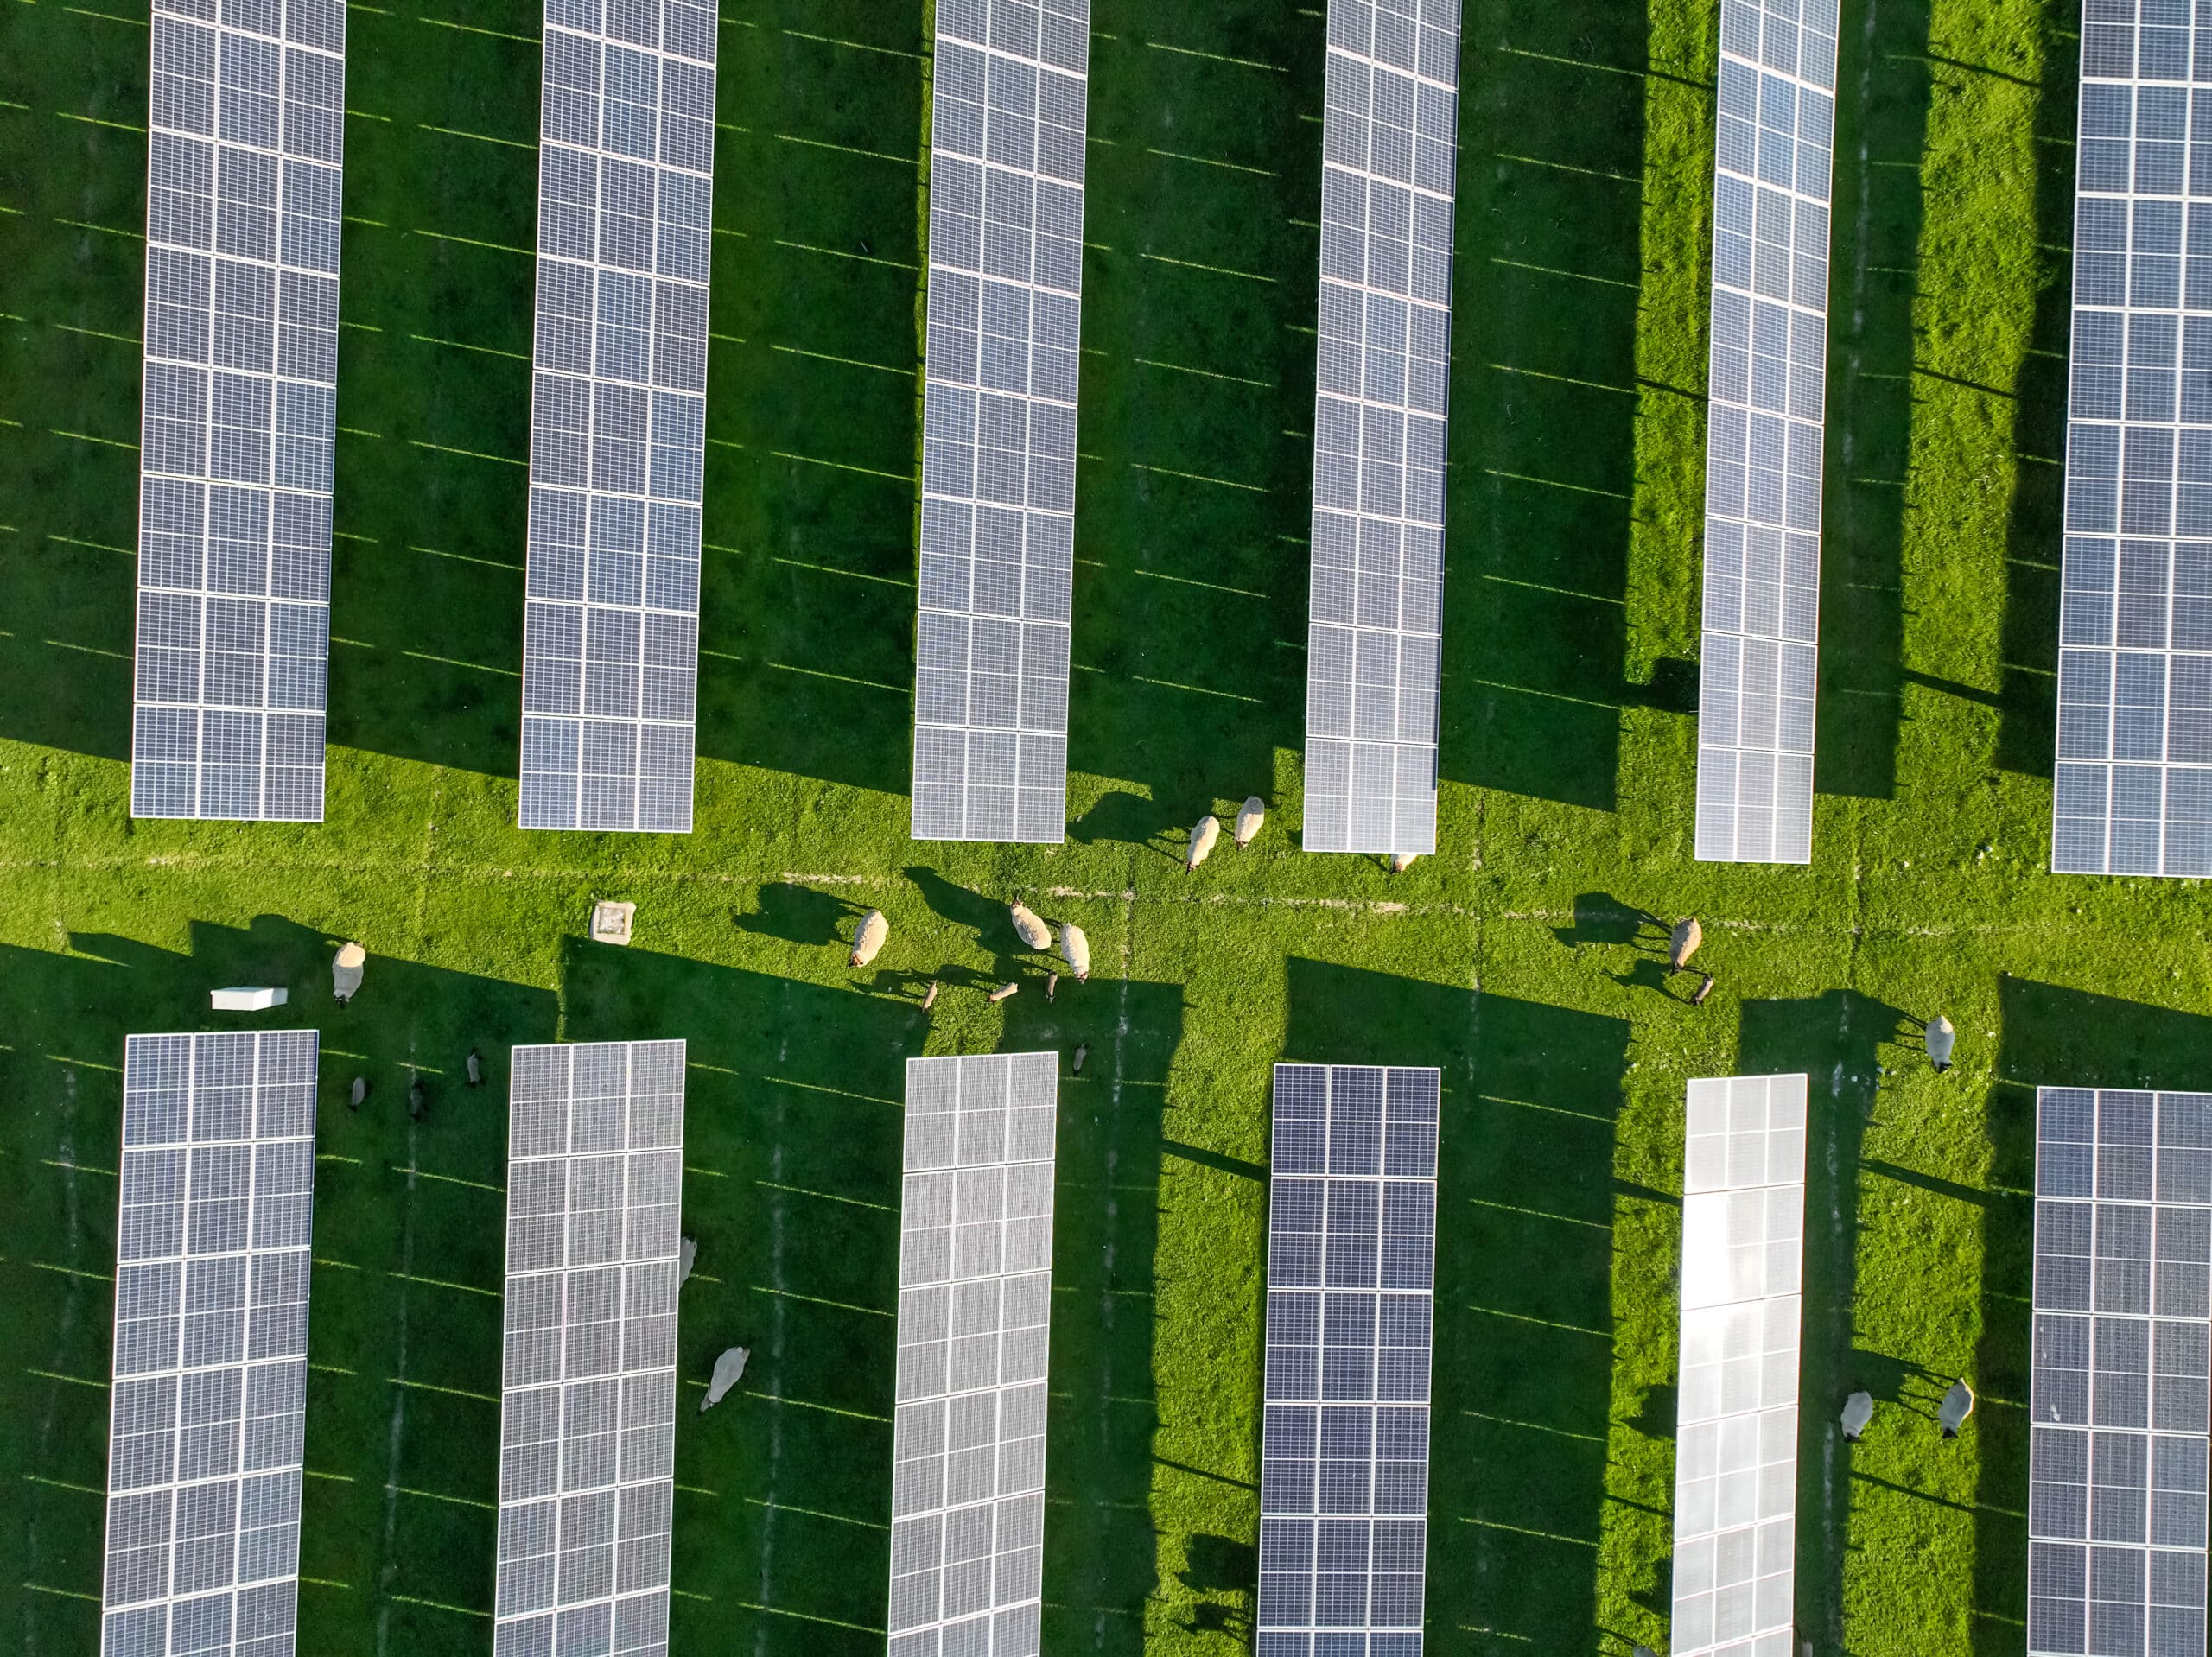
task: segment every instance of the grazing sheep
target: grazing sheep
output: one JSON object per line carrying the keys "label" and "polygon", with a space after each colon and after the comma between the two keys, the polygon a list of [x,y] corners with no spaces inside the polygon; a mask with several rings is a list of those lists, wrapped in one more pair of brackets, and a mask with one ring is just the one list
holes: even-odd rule
{"label": "grazing sheep", "polygon": [[858,968],[869,964],[879,952],[887,937],[889,930],[887,920],[880,909],[871,909],[862,919],[856,930],[849,960],[849,967]]}
{"label": "grazing sheep", "polygon": [[1083,1043],[1078,1044],[1072,1056],[1071,1070],[1074,1074],[1080,1074],[1086,1061],[1089,1051],[1087,1043]]}
{"label": "grazing sheep", "polygon": [[679,1287],[693,1273],[697,1250],[696,1240],[690,1236],[681,1238]]}
{"label": "grazing sheep", "polygon": [[368,1095],[371,1086],[365,1076],[358,1076],[353,1081],[349,1095],[349,1108],[357,1112]]}
{"label": "grazing sheep", "polygon": [[1874,1412],[1874,1405],[1870,1393],[1861,1390],[1849,1395],[1841,1413],[1841,1426],[1844,1438],[1855,1443],[1859,1440]]}
{"label": "grazing sheep", "polygon": [[938,993],[939,986],[938,980],[931,979],[921,1005],[921,1010],[927,1012],[932,1009]]}
{"label": "grazing sheep", "polygon": [[349,941],[342,945],[336,953],[333,965],[334,997],[340,1006],[346,1006],[361,987],[365,963],[365,950],[359,943]]}
{"label": "grazing sheep", "polygon": [[1975,1395],[1963,1378],[1955,1381],[1947,1392],[1939,1407],[1938,1419],[1942,1438],[1947,1440],[1957,1438],[1961,1426],[1973,1412],[1975,1405]]}
{"label": "grazing sheep", "polygon": [[1925,1028],[1925,1045],[1935,1070],[1940,1074],[1950,1068],[1957,1032],[1946,1016],[1938,1014]]}
{"label": "grazing sheep", "polygon": [[1716,975],[1707,971],[1699,987],[1691,996],[1690,1002],[1692,1006],[1702,1006],[1711,994],[1716,981]]}
{"label": "grazing sheep", "polygon": [[483,1081],[482,1064],[480,1053],[472,1047],[467,1057],[465,1064],[467,1086],[472,1087],[480,1086]]}
{"label": "grazing sheep", "polygon": [[1060,952],[1078,982],[1087,981],[1090,971],[1090,955],[1087,937],[1078,924],[1063,921],[1059,932]]}
{"label": "grazing sheep", "polygon": [[1000,986],[990,993],[988,999],[990,1003],[995,1004],[1007,1000],[1018,993],[1020,987],[1019,982],[1008,982]]}
{"label": "grazing sheep", "polygon": [[1402,852],[1393,854],[1389,863],[1389,871],[1394,874],[1404,873],[1418,857],[1419,854]]}
{"label": "grazing sheep", "polygon": [[1059,973],[1054,972],[1048,975],[1046,987],[1046,994],[1049,1003],[1055,1000],[1057,987],[1059,979]]}
{"label": "grazing sheep", "polygon": [[1193,870],[1209,856],[1219,835],[1220,825],[1217,817],[1210,814],[1201,818],[1191,831],[1185,862],[1186,873]]}
{"label": "grazing sheep", "polygon": [[741,1379],[749,1357],[749,1349],[742,1347],[733,1347],[721,1353],[715,1362],[706,1394],[700,1406],[702,1414],[719,1402]]}
{"label": "grazing sheep", "polygon": [[408,1109],[410,1119],[419,1122],[425,1117],[427,1105],[427,1093],[421,1077],[418,1074],[410,1080],[408,1096]]}
{"label": "grazing sheep", "polygon": [[1234,828],[1233,844],[1236,849],[1244,849],[1254,841],[1264,824],[1266,814],[1264,803],[1258,796],[1249,797],[1238,811]]}
{"label": "grazing sheep", "polygon": [[1051,946],[1051,934],[1045,923],[1018,898],[1010,903],[1011,919],[1015,931],[1025,947],[1037,950],[1047,950]]}
{"label": "grazing sheep", "polygon": [[1670,934],[1669,963],[1669,971],[1680,971],[1685,968],[1701,943],[1702,934],[1700,924],[1694,917],[1688,917],[1678,923]]}

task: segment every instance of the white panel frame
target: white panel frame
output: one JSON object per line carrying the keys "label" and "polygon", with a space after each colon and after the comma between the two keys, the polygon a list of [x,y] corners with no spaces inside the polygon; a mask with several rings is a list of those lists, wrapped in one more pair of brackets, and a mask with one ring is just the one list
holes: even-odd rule
{"label": "white panel frame", "polygon": [[125,1051],[102,1645],[104,1657],[171,1651],[286,1657],[295,1651],[319,1036],[312,1030],[130,1036]]}
{"label": "white panel frame", "polygon": [[1798,1074],[1692,1080],[1688,1088],[1681,1289],[1681,1311],[1670,1652],[1676,1657],[1795,1657],[1794,1580],[1808,1076]]}
{"label": "white panel frame", "polygon": [[1042,1552],[1058,1054],[1035,1052],[910,1059],[907,1063],[888,1625],[890,1657],[1034,1657],[1041,1650]]}

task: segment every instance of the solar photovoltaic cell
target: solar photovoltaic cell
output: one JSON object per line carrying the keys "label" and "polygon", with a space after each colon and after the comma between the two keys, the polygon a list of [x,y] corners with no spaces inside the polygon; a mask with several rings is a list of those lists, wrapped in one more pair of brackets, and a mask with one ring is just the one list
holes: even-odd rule
{"label": "solar photovoltaic cell", "polygon": [[2071,359],[2052,868],[2060,872],[2212,876],[2212,19],[2167,1],[2120,0],[2088,8],[2082,29]]}
{"label": "solar photovoltaic cell", "polygon": [[685,1044],[679,1040],[532,1045],[512,1050],[500,1476],[494,1657],[588,1657],[667,1653]]}
{"label": "solar photovoltaic cell", "polygon": [[1059,843],[1065,836],[1065,796],[1090,0],[940,0],[936,9],[912,837],[916,839]]}
{"label": "solar photovoltaic cell", "polygon": [[102,1645],[104,1657],[204,1654],[235,1657],[290,1657],[295,1650],[318,1040],[315,1031],[132,1036],[126,1040]]}
{"label": "solar photovoltaic cell", "polygon": [[1306,728],[1304,848],[1317,851],[1434,853],[1437,755],[1459,29],[1459,0],[1329,0],[1325,72]]}
{"label": "solar photovoltaic cell", "polygon": [[339,0],[154,0],[153,11],[131,811],[138,817],[317,821],[322,819],[342,147],[345,15]]}
{"label": "solar photovoltaic cell", "polygon": [[2212,1095],[2042,1088],[2038,1094],[2030,1460],[2028,1651],[2032,1656],[2113,1652],[2143,1657],[2200,1657],[2207,1647],[2208,1346],[2212,1327]]}
{"label": "solar photovoltaic cell", "polygon": [[1681,1289],[1681,1303],[1671,1653],[1679,1657],[1798,1657],[1793,1631],[1795,1527],[1806,1130],[1807,1076],[1787,1075],[1694,1080],[1688,1083]]}
{"label": "solar photovoltaic cell", "polygon": [[1700,860],[1806,864],[1810,851],[1837,0],[1722,0],[1695,852]]}
{"label": "solar photovoltaic cell", "polygon": [[1440,1073],[1435,1070],[1287,1063],[1274,1067],[1256,1657],[1418,1657],[1423,1647],[1433,1260]]}
{"label": "solar photovoltaic cell", "polygon": [[546,0],[519,826],[532,828],[688,833],[692,827],[714,119],[716,10],[685,0]]}
{"label": "solar photovoltaic cell", "polygon": [[1033,1657],[1040,1649],[1041,1574],[1058,1054],[1044,1051],[907,1061],[892,1516],[888,1657]]}

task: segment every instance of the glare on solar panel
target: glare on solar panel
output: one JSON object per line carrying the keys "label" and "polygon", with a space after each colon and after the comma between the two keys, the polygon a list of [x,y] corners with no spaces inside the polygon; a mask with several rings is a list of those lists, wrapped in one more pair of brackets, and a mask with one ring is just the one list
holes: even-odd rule
{"label": "glare on solar panel", "polygon": [[2200,162],[2212,120],[2203,101],[2202,60],[2212,46],[2212,20],[2183,8],[2145,6],[2139,28],[2133,6],[2091,8],[2082,27],[2071,361],[2052,860],[2054,872],[2212,876],[2212,176]]}
{"label": "glare on solar panel", "polygon": [[601,0],[548,0],[545,7],[537,276],[525,613],[520,827],[685,833],[692,828],[715,58],[715,10],[683,0],[601,5]]}
{"label": "glare on solar panel", "polygon": [[939,0],[936,14],[912,837],[917,839],[1059,843],[1064,837],[1089,0]]}
{"label": "glare on solar panel", "polygon": [[1670,1652],[1676,1657],[1797,1657],[1793,1631],[1796,1482],[1808,1077],[1791,1075],[1694,1080],[1688,1083],[1681,1285],[1681,1309]]}
{"label": "glare on solar panel", "polygon": [[890,1657],[1035,1657],[1039,1648],[1058,1054],[1045,1051],[907,1061],[888,1629]]}
{"label": "glare on solar panel", "polygon": [[132,1036],[126,1042],[102,1647],[104,1657],[189,1653],[287,1657],[295,1650],[318,1040],[315,1031]]}
{"label": "glare on solar panel", "polygon": [[1440,1072],[1433,1069],[1279,1063],[1274,1070],[1256,1657],[1419,1657],[1424,1622],[1433,1260]]}
{"label": "glare on solar panel", "polygon": [[2208,1344],[2212,1344],[2212,1095],[2043,1088],[2038,1094],[2030,1460],[2028,1651],[2031,1657],[2116,1650],[2152,1657],[2199,1657],[2206,1647]]}
{"label": "glare on solar panel", "polygon": [[685,1044],[679,1040],[532,1045],[512,1050],[494,1657],[665,1656],[668,1637]]}
{"label": "glare on solar panel", "polygon": [[1457,0],[1330,0],[1325,103],[1303,846],[1309,850],[1431,854],[1435,849],[1440,622],[1459,33]]}
{"label": "glare on solar panel", "polygon": [[1699,860],[1808,863],[1811,820],[1837,0],[1726,0],[1722,9],[1713,262],[1695,854]]}
{"label": "glare on solar panel", "polygon": [[188,0],[155,0],[153,16],[131,811],[139,817],[320,821],[322,814],[346,11],[340,0],[261,0],[216,8]]}

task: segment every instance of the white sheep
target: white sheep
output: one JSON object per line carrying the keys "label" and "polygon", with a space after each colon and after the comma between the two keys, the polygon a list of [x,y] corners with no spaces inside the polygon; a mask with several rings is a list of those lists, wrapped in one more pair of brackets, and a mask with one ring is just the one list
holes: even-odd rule
{"label": "white sheep", "polygon": [[1670,971],[1679,971],[1685,968],[1701,943],[1702,934],[1700,924],[1695,917],[1687,917],[1676,924],[1670,933],[1669,966]]}
{"label": "white sheep", "polygon": [[1010,903],[1010,914],[1014,927],[1023,945],[1030,949],[1045,950],[1051,947],[1051,935],[1045,923],[1028,907],[1017,898]]}
{"label": "white sheep", "polygon": [[684,1235],[681,1240],[679,1286],[689,1279],[693,1271],[698,1247],[696,1238]]}
{"label": "white sheep", "polygon": [[1975,1405],[1975,1395],[1963,1378],[1955,1381],[1947,1392],[1939,1407],[1938,1419],[1943,1439],[1952,1439],[1958,1437],[1960,1429],[1973,1412]]}
{"label": "white sheep", "polygon": [[1420,854],[1402,852],[1393,854],[1389,863],[1389,871],[1394,874],[1402,873],[1409,868]]}
{"label": "white sheep", "polygon": [[749,1357],[749,1349],[742,1347],[733,1347],[721,1353],[716,1360],[705,1397],[699,1408],[702,1413],[719,1402],[741,1379]]}
{"label": "white sheep", "polygon": [[1859,1440],[1874,1412],[1874,1404],[1870,1393],[1861,1390],[1849,1395],[1842,1410],[1840,1421],[1843,1436],[1848,1441],[1856,1442]]}
{"label": "white sheep", "polygon": [[1185,862],[1186,873],[1193,870],[1207,858],[1218,838],[1220,827],[1217,818],[1210,814],[1201,818],[1191,831]]}
{"label": "white sheep", "polygon": [[1078,982],[1087,981],[1090,969],[1090,953],[1087,937],[1079,925],[1071,922],[1062,922],[1059,930],[1059,951]]}
{"label": "white sheep", "polygon": [[1079,1075],[1083,1070],[1088,1057],[1089,1051],[1088,1043],[1081,1043],[1073,1052],[1071,1067],[1074,1073]]}
{"label": "white sheep", "polygon": [[1925,1045],[1935,1070],[1940,1074],[1950,1068],[1957,1032],[1946,1016],[1938,1014],[1925,1028]]}
{"label": "white sheep", "polygon": [[887,920],[880,909],[870,909],[856,929],[848,965],[855,968],[865,966],[872,962],[887,938],[889,929]]}
{"label": "white sheep", "polygon": [[1243,849],[1254,841],[1264,824],[1266,814],[1264,802],[1257,795],[1249,797],[1238,811],[1234,828],[1233,843],[1236,849]]}
{"label": "white sheep", "polygon": [[365,963],[365,951],[359,943],[349,941],[343,944],[336,953],[333,965],[334,997],[340,1006],[346,1006],[361,987]]}

